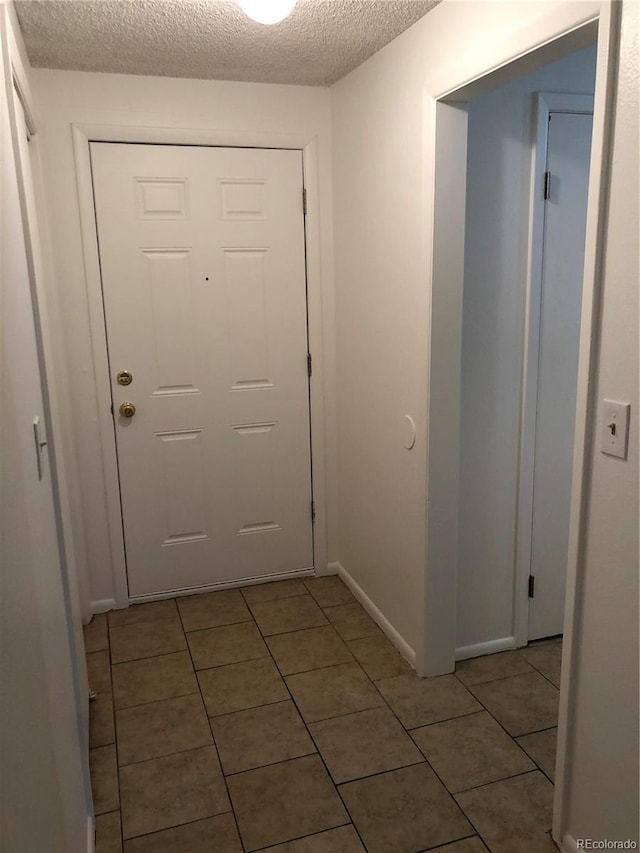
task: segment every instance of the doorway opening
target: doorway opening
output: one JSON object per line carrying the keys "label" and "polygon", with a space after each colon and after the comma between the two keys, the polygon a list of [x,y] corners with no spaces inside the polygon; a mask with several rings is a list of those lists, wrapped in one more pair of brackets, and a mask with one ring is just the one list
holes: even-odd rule
{"label": "doorway opening", "polygon": [[[613,103],[611,96],[615,79],[618,11],[607,4],[597,14],[567,30],[551,22],[528,49],[465,80],[450,75],[449,87],[437,93],[425,92],[425,134],[434,133],[432,169],[425,174],[426,220],[432,231],[427,254],[431,288],[429,367],[427,546],[425,581],[425,624],[421,674],[432,676],[454,671],[458,643],[457,612],[459,543],[461,400],[465,235],[467,189],[468,102],[526,74],[597,44],[593,120],[584,251],[572,469],[567,557],[566,601],[563,626],[562,681],[560,688],[553,835],[556,840],[562,837],[567,790],[564,768],[571,748],[571,681],[566,679],[574,667],[575,625],[579,615],[579,567],[585,535],[584,496],[588,487],[591,421],[595,407],[593,376],[599,324],[600,276],[603,258],[602,221],[606,202]],[[511,629],[510,648],[515,648],[515,621]],[[527,330],[528,316],[523,316],[522,325]]]}
{"label": "doorway opening", "polygon": [[512,648],[562,634],[569,524],[584,252],[596,56],[595,46],[589,46],[500,86],[468,102],[465,249],[462,318],[456,661]]}

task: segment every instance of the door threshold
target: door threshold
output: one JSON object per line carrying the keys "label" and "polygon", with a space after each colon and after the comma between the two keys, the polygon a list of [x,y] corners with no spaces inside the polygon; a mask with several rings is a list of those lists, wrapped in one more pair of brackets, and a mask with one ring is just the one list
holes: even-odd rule
{"label": "door threshold", "polygon": [[129,605],[137,604],[160,600],[199,594],[235,588],[246,587],[259,584],[298,578],[315,576],[315,567],[289,571],[260,576],[255,576],[208,584],[196,587],[163,591],[129,597]]}

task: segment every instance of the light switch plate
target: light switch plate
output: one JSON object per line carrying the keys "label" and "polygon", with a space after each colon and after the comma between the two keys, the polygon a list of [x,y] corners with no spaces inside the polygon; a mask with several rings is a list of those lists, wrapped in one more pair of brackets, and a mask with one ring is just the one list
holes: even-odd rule
{"label": "light switch plate", "polygon": [[622,402],[604,399],[601,408],[601,441],[600,448],[602,453],[626,459],[627,453],[630,411],[630,404]]}

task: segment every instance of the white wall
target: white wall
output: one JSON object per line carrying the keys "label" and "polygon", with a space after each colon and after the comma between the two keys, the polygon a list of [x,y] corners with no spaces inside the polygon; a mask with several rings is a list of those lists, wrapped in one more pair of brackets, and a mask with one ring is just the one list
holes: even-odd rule
{"label": "white wall", "polygon": [[629,2],[623,5],[622,36],[614,133],[609,215],[607,227],[601,338],[595,397],[625,401],[631,403],[631,426],[628,461],[600,454],[597,438],[591,453],[591,491],[588,503],[584,561],[578,581],[578,620],[569,717],[570,758],[567,769],[568,810],[566,830],[572,838],[632,839],[639,845],[638,748],[638,692],[639,475],[638,274],[639,193],[638,178],[639,5]]}
{"label": "white wall", "polygon": [[465,270],[462,342],[457,648],[513,637],[514,572],[520,414],[522,383],[532,143],[535,135],[533,103],[534,92],[567,92],[585,94],[594,93],[596,52],[594,46],[562,59],[471,101],[468,110],[467,207],[465,235]]}
{"label": "white wall", "polygon": [[[93,367],[71,132],[71,123],[206,129],[211,130],[304,134],[317,137],[319,150],[320,228],[324,324],[326,332],[325,363],[325,407],[328,446],[327,460],[313,460],[316,465],[326,464],[328,494],[332,489],[332,420],[334,416],[332,328],[333,323],[331,200],[330,104],[328,90],[320,88],[36,70],[32,81],[40,113],[45,187],[50,218],[52,252],[56,281],[55,298],[60,308],[67,353],[59,367],[67,374],[72,417],[67,430],[68,450],[74,453],[78,468],[82,509],[76,511],[75,522],[80,538],[85,535],[90,599],[101,610],[113,605],[114,592],[104,496],[105,490],[100,452],[96,392]],[[333,560],[331,540],[328,553]],[[335,502],[329,499],[330,511]]]}
{"label": "white wall", "polygon": [[3,37],[0,52],[0,432],[1,443],[0,468],[0,672],[1,691],[0,722],[2,769],[0,776],[1,847],[9,853],[57,853],[86,851],[91,808],[87,748],[79,696],[87,697],[86,679],[82,685],[75,639],[80,626],[73,621],[74,604],[70,601],[60,549],[55,507],[56,491],[52,476],[51,441],[43,453],[43,479],[38,479],[32,421],[39,416],[44,438],[53,439],[51,422],[43,398],[43,378],[41,374],[17,174],[7,97],[12,97],[11,60],[20,61],[14,53],[13,23],[5,5],[0,3],[0,28]]}
{"label": "white wall", "polygon": [[[427,258],[423,256],[428,225],[421,199],[422,185],[430,186],[429,140],[423,138],[423,108],[430,95],[442,95],[453,81],[470,80],[549,39],[549,33],[567,31],[599,7],[573,3],[444,3],[333,87],[337,359],[338,363],[339,555],[342,564],[414,649],[421,642],[421,618],[425,610],[424,580],[425,526],[427,356],[429,346]],[[576,759],[568,766],[569,824],[574,836],[618,838],[637,831],[637,587],[638,559],[637,448],[624,468],[609,458],[598,458],[593,483],[584,594],[577,606],[582,643],[578,661],[577,702],[571,704],[569,726],[576,734]],[[608,212],[611,233],[604,296],[602,377],[609,395],[626,397],[634,403],[634,437],[637,444],[637,186],[630,177],[637,164],[637,140],[630,136],[630,121],[637,121],[637,55],[627,34],[620,77],[619,125],[626,138],[618,138],[612,202]],[[415,451],[402,448],[400,422],[405,411],[414,415],[419,432]],[[638,7],[625,2],[625,28]],[[431,132],[433,117],[428,112],[424,132]],[[563,691],[573,692],[574,682],[564,684]]]}
{"label": "white wall", "polygon": [[[551,19],[560,32],[597,12],[598,4],[505,2],[499,3],[449,2],[444,2],[332,88],[333,122],[338,457],[338,551],[341,564],[421,659],[427,608],[437,613],[438,601],[429,602],[425,589],[427,493],[427,436],[430,330],[429,260],[424,249],[431,224],[425,198],[432,190],[430,151],[433,118],[428,97],[442,95],[452,81],[468,81],[544,41]],[[418,427],[416,446],[410,452],[403,448],[402,418],[411,414]],[[448,508],[433,523],[449,530],[452,524]]]}

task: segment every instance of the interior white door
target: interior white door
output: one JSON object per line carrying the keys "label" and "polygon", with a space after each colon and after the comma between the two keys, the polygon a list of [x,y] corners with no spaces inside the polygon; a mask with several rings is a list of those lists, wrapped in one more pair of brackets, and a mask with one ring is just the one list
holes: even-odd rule
{"label": "interior white door", "polygon": [[[91,152],[130,598],[307,569],[313,566],[306,284],[301,151],[281,150],[91,143]],[[119,415],[119,406],[128,400],[137,407],[132,417]],[[128,370],[133,377],[130,386],[118,384],[117,373]]]}
{"label": "interior white door", "polygon": [[529,606],[529,640],[562,634],[568,546],[578,359],[586,218],[592,126],[592,114],[554,112],[550,114],[546,171],[550,172],[549,197],[545,203],[543,269],[535,447],[531,563],[531,574],[534,579],[534,593]]}

